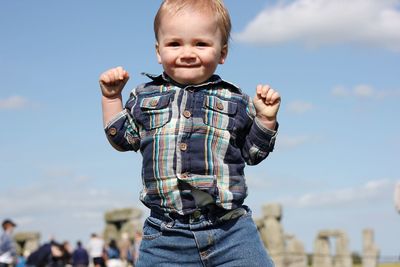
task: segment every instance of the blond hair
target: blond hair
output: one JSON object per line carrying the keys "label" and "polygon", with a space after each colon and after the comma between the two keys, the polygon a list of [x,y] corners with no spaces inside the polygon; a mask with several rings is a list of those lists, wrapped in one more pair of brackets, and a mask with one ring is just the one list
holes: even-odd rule
{"label": "blond hair", "polygon": [[226,8],[222,0],[164,0],[159,8],[154,20],[154,31],[156,40],[158,41],[158,33],[162,19],[165,14],[175,15],[181,11],[187,9],[195,10],[201,12],[212,12],[215,16],[217,23],[222,35],[222,45],[228,45],[231,29],[231,22],[228,10]]}

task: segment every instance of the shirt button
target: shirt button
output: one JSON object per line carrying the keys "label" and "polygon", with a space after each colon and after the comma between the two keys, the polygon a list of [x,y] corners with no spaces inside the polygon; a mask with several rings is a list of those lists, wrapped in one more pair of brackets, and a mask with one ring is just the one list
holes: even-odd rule
{"label": "shirt button", "polygon": [[110,128],[108,132],[110,134],[108,135],[115,136],[117,133],[117,129],[113,127],[111,128]]}
{"label": "shirt button", "polygon": [[181,175],[182,180],[183,179],[187,179],[188,177],[188,173],[184,173],[182,174]]}
{"label": "shirt button", "polygon": [[180,142],[179,147],[181,151],[186,151],[187,149],[187,144],[185,143],[181,143]]}
{"label": "shirt button", "polygon": [[156,107],[158,103],[158,100],[154,99],[150,102],[150,104],[152,107]]}
{"label": "shirt button", "polygon": [[183,113],[183,116],[187,118],[190,118],[192,114],[191,113],[189,110],[185,110]]}
{"label": "shirt button", "polygon": [[216,109],[223,110],[224,108],[224,107],[223,103],[219,102],[218,102],[216,106],[218,108]]}

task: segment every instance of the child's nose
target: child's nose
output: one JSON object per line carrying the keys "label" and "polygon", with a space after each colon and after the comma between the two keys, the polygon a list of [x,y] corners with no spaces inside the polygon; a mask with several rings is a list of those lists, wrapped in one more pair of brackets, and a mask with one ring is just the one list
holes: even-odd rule
{"label": "child's nose", "polygon": [[184,60],[189,60],[187,59],[191,60],[195,58],[195,54],[192,48],[190,47],[183,47],[183,52],[182,50],[181,58]]}

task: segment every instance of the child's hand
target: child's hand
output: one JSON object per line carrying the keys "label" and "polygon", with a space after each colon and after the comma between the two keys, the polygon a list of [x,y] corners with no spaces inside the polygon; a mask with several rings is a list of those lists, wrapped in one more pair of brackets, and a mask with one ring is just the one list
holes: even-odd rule
{"label": "child's hand", "polygon": [[128,72],[121,67],[117,67],[112,69],[111,69],[101,74],[99,81],[101,89],[103,96],[107,97],[108,98],[114,98],[120,95],[122,90],[129,79],[129,75]]}
{"label": "child's hand", "polygon": [[278,92],[273,89],[268,85],[258,85],[256,89],[256,94],[253,101],[256,109],[256,115],[261,121],[266,122],[271,122],[275,123],[278,111],[280,106],[281,98]]}

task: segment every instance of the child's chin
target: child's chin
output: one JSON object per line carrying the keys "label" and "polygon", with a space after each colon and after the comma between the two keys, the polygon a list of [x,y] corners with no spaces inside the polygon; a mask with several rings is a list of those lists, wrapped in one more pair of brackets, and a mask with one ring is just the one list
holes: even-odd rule
{"label": "child's chin", "polygon": [[182,84],[199,84],[205,81],[207,78],[196,76],[191,76],[188,75],[184,76],[176,77],[178,78],[173,80],[175,80]]}

